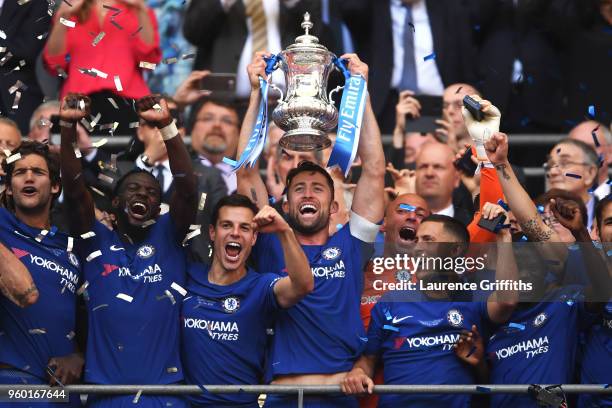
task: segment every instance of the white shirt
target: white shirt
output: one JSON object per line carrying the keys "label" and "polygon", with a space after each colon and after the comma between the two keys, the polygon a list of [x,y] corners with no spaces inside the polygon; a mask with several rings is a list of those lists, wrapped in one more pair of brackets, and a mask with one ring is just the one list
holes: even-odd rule
{"label": "white shirt", "polygon": [[218,163],[213,165],[209,159],[204,156],[200,155],[199,158],[202,164],[207,167],[214,167],[220,170],[225,183],[227,188],[228,194],[231,194],[237,190],[237,180],[236,173],[232,171],[232,167],[222,161]]}
{"label": "white shirt", "polygon": [[162,187],[162,194],[166,193],[172,184],[173,178],[170,168],[169,160],[167,159],[164,161],[155,163],[155,165],[151,167],[145,165],[143,161],[141,155],[136,160],[135,164],[139,168],[151,173],[156,179],[159,172],[158,165],[162,165],[163,169],[164,185],[160,187]]}
{"label": "white shirt", "polygon": [[[434,53],[433,38],[426,6],[426,0],[421,0],[412,5],[412,22],[414,26],[414,45],[417,85],[419,89],[415,90],[418,94],[435,95],[443,95],[444,87],[435,60],[430,59],[424,62],[423,58]],[[404,55],[404,37],[405,19],[407,11],[402,5],[401,0],[391,0],[390,6],[391,10],[393,43],[393,49],[394,63],[391,84],[391,88],[397,89],[400,84],[402,75]]]}
{"label": "white shirt", "polygon": [[451,217],[454,217],[455,212],[454,209],[452,202],[449,206],[439,211],[434,213],[435,214],[443,215]]}
{"label": "white shirt", "polygon": [[[247,65],[252,61],[253,55],[251,26],[252,28],[251,18],[247,16],[247,28],[248,34],[242,51],[237,70],[236,87],[236,96],[246,98],[250,95],[251,88],[250,83],[246,69]],[[280,0],[262,0],[264,11],[266,16],[268,51],[277,54],[282,50],[281,45],[281,39],[279,22],[280,12]],[[281,70],[276,70],[272,75],[272,82],[278,85],[284,84],[284,76]],[[220,0],[226,13],[237,0]],[[288,7],[291,7],[297,2],[294,0],[283,0]]]}

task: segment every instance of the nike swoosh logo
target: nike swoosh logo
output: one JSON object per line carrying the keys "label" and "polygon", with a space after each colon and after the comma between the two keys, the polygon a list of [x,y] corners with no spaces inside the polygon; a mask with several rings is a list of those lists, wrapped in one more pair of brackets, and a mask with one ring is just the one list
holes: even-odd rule
{"label": "nike swoosh logo", "polygon": [[110,248],[111,251],[121,251],[126,249],[123,248],[118,248],[114,245],[113,244]]}
{"label": "nike swoosh logo", "polygon": [[402,321],[412,317],[413,316],[407,316],[400,318],[394,317],[392,321],[392,324],[396,324]]}

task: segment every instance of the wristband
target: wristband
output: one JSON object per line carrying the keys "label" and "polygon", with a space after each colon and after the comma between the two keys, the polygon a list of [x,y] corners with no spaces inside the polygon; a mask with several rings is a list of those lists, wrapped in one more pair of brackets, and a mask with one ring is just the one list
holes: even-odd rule
{"label": "wristband", "polygon": [[173,120],[170,124],[163,128],[159,129],[161,135],[164,141],[165,141],[169,140],[173,138],[179,133],[176,124],[176,120]]}

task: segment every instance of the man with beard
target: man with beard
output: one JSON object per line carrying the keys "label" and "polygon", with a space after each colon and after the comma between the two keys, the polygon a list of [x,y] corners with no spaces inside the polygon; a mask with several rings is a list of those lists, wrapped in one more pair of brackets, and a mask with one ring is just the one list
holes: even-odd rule
{"label": "man with beard", "polygon": [[[187,382],[191,384],[259,384],[264,376],[267,335],[266,329],[272,324],[275,313],[282,308],[290,308],[314,288],[314,280],[305,255],[291,228],[279,213],[269,205],[260,210],[245,196],[235,194],[224,198],[214,208],[209,232],[215,248],[211,267],[200,264],[191,264],[189,268],[188,297],[184,300],[182,308],[182,350]],[[289,275],[283,278],[263,270],[256,271],[247,267],[246,262],[259,233],[273,233],[279,238]],[[257,394],[216,394],[205,393],[189,399],[197,407],[257,407]]]}
{"label": "man with beard", "polygon": [[[474,384],[474,372],[455,355],[453,347],[462,332],[505,322],[515,308],[517,295],[513,290],[492,293],[485,303],[472,301],[464,293],[436,288],[420,290],[403,290],[390,292],[381,299],[372,310],[366,351],[342,383],[342,390],[349,394],[372,392],[374,384],[372,378],[377,362],[382,361],[384,368],[384,384]],[[465,247],[469,242],[468,230],[457,220],[443,215],[433,214],[423,220],[417,231],[415,254],[422,254],[429,258],[457,258],[465,256]],[[470,401],[470,395],[383,394],[377,407],[383,408],[403,406],[418,407],[466,407]],[[516,266],[509,244],[512,238],[506,228],[498,233],[497,269],[495,279],[516,281]],[[431,268],[427,267],[418,267],[416,274],[419,280],[428,284],[460,281],[458,274],[453,270]]]}
{"label": "man with beard", "polygon": [[[68,94],[62,102],[60,113],[61,125],[61,162],[67,208],[73,215],[71,219],[71,234],[83,238],[77,242],[77,248],[83,262],[86,281],[80,289],[87,302],[89,332],[87,342],[85,381],[94,384],[172,384],[184,380],[179,353],[179,307],[185,279],[185,254],[181,244],[187,239],[186,234],[196,215],[197,205],[196,181],[191,166],[188,154],[164,100],[152,95],[139,99],[136,104],[139,116],[159,129],[167,150],[175,185],[169,212],[160,216],[161,189],[157,180],[148,171],[136,170],[127,174],[117,181],[112,196],[112,211],[116,219],[113,231],[95,220],[93,201],[81,176],[81,162],[76,158],[73,145],[76,135],[76,123],[89,114],[90,98],[80,94]],[[139,402],[151,407],[186,406],[185,400],[173,396],[142,395]],[[89,406],[115,406],[132,405],[133,396],[90,396]]]}
{"label": "man with beard", "polygon": [[223,157],[235,157],[239,136],[239,116],[234,106],[229,102],[219,99],[207,99],[193,107],[191,135],[192,148],[198,159],[204,166],[217,168],[221,171],[229,194],[235,192],[237,187],[236,175],[230,166],[222,161]]}
{"label": "man with beard", "polygon": [[[80,378],[83,365],[83,357],[78,351],[75,340],[76,322],[76,291],[81,275],[79,262],[70,249],[68,237],[50,225],[50,210],[61,189],[58,160],[50,154],[47,146],[37,142],[26,141],[16,148],[2,165],[6,175],[6,189],[2,198],[4,208],[0,208],[0,240],[26,266],[32,278],[24,281],[29,285],[12,295],[18,305],[14,304],[10,296],[0,296],[0,384],[17,384],[74,383]],[[14,263],[15,259],[2,257],[2,263],[10,262]],[[34,302],[38,298],[38,302],[26,308],[22,307]],[[11,275],[2,274],[2,281]]]}
{"label": "man with beard", "polygon": [[[314,163],[304,162],[289,172],[286,181],[287,199],[283,204],[283,209],[309,261],[315,281],[315,290],[295,306],[282,312],[277,320],[270,358],[270,373],[275,384],[339,384],[365,346],[363,325],[359,317],[359,301],[363,285],[363,269],[379,228],[377,224],[383,217],[384,205],[384,156],[379,130],[368,97],[358,149],[362,164],[362,172],[355,190],[349,223],[330,237],[328,230],[330,215],[337,211],[338,206],[334,199],[334,183],[328,172]],[[264,53],[258,53],[248,69],[252,89],[250,102],[241,133],[239,152],[244,149],[257,115],[260,98],[258,76],[266,78]],[[283,276],[287,274],[279,241],[273,236],[261,234],[253,252],[259,270],[273,271]],[[260,207],[267,203],[267,193],[257,167],[239,169],[238,176],[239,191],[258,201]],[[323,398],[309,397],[305,399],[305,406],[330,407],[357,407],[357,400],[344,396]],[[349,62],[348,70],[367,79],[368,67],[354,54],[343,55]],[[280,396],[270,396],[265,406],[274,407],[295,406],[295,398]]]}

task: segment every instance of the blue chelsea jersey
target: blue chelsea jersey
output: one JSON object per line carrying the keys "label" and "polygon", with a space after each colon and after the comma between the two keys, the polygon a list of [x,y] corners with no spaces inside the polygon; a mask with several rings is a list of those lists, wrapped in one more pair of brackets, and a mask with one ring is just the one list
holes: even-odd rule
{"label": "blue chelsea jersey", "polygon": [[[213,284],[208,281],[209,266],[201,264],[189,264],[188,296],[182,304],[181,329],[181,349],[186,381],[191,384],[259,384],[263,381],[267,335],[266,330],[272,322],[278,307],[274,293],[274,285],[280,278],[277,274],[258,273],[250,269],[242,279],[232,284],[223,286]],[[257,394],[214,394],[205,393],[188,397],[194,405],[216,407],[226,406],[257,407]]]}
{"label": "blue chelsea jersey", "polygon": [[[330,373],[349,371],[363,350],[367,341],[360,316],[360,299],[363,287],[363,268],[371,253],[373,246],[360,240],[351,234],[349,223],[331,237],[325,245],[301,245],[309,261],[315,284],[314,290],[297,304],[289,309],[281,310],[274,329],[274,337],[270,361],[272,375]],[[257,270],[274,272],[283,276],[287,275],[280,242],[274,235],[260,234],[253,252],[257,265]]]}
{"label": "blue chelsea jersey", "polygon": [[[490,376],[492,384],[565,384],[574,382],[574,372],[579,333],[579,323],[585,316],[581,287],[571,286],[550,293],[543,301],[528,308],[515,310],[508,323],[499,327],[489,340],[485,352],[490,364]],[[536,403],[529,395],[495,394],[491,396],[492,406],[501,407],[537,407]]]}
{"label": "blue chelsea jersey", "polygon": [[35,304],[26,308],[20,308],[4,297],[0,295],[0,362],[7,364],[38,377],[45,382],[47,378],[46,368],[50,358],[68,355],[76,351],[75,346],[76,291],[80,283],[80,262],[73,253],[67,252],[68,242],[67,236],[54,230],[43,235],[40,229],[29,227],[4,208],[0,208],[0,241],[17,256],[28,269],[39,292],[39,299]]}
{"label": "blue chelsea jersey", "polygon": [[[379,356],[384,366],[384,384],[472,384],[474,380],[471,368],[456,357],[453,348],[462,330],[470,330],[474,324],[482,331],[483,327],[489,324],[486,302],[410,301],[387,301],[384,296],[372,309],[370,325],[368,329],[368,342],[365,354]],[[379,407],[397,407],[401,406],[420,407],[439,407],[443,408],[468,407],[471,399],[469,395],[439,395],[425,394],[401,395],[384,394],[380,396]]]}
{"label": "blue chelsea jersey", "polygon": [[95,237],[80,240],[77,245],[84,268],[85,283],[82,288],[87,304],[89,328],[85,370],[85,380],[92,383],[105,384],[166,384],[178,382],[184,378],[179,353],[179,309],[185,293],[185,254],[177,239],[173,223],[168,213],[159,217],[155,224],[151,226],[143,242],[132,245],[121,241],[118,234],[96,221],[93,230]]}

